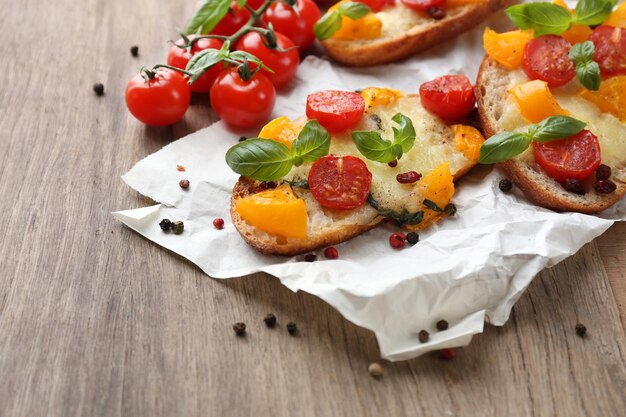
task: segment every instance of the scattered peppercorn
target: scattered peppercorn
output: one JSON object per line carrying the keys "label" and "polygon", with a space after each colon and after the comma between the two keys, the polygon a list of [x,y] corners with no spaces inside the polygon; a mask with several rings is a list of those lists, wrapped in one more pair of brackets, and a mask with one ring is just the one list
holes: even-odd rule
{"label": "scattered peppercorn", "polygon": [[177,171],[181,172],[185,172],[186,171],[185,167],[181,165],[177,165]]}
{"label": "scattered peppercorn", "polygon": [[189,180],[185,179],[184,179],[179,182],[179,184],[180,188],[184,189],[188,189],[190,185],[190,184]]}
{"label": "scattered peppercorn", "polygon": [[162,219],[160,223],[159,224],[160,228],[165,232],[171,231],[173,224],[170,219]]}
{"label": "scattered peppercorn", "polygon": [[421,174],[420,174],[415,171],[408,171],[408,172],[397,174],[396,179],[399,183],[406,184],[417,182],[421,177]]}
{"label": "scattered peppercorn", "polygon": [[379,363],[376,362],[372,363],[368,366],[368,371],[371,376],[375,378],[379,378],[383,375],[384,371],[383,367],[379,364]]}
{"label": "scattered peppercorn", "polygon": [[598,193],[607,194],[613,193],[616,189],[617,187],[615,183],[609,179],[605,179],[607,180],[601,180],[597,182],[593,185],[594,188]]}
{"label": "scattered peppercorn", "polygon": [[225,221],[221,218],[217,218],[213,220],[213,226],[217,229],[219,230],[223,229]]}
{"label": "scattered peppercorn", "polygon": [[502,192],[507,193],[511,191],[513,183],[512,185],[512,182],[510,180],[505,178],[505,179],[500,180],[499,184],[499,188]]}
{"label": "scattered peppercorn", "polygon": [[455,353],[454,349],[450,348],[445,348],[441,350],[440,351],[440,358],[444,360],[450,360],[454,358],[455,354]]}
{"label": "scattered peppercorn", "polygon": [[332,247],[327,247],[324,252],[325,257],[329,259],[337,259],[339,256],[338,250],[334,247],[330,246]]}
{"label": "scattered peppercorn", "polygon": [[411,245],[414,245],[419,242],[419,237],[418,233],[414,232],[410,232],[406,234],[406,238],[407,242]]}
{"label": "scattered peppercorn", "polygon": [[444,207],[444,213],[448,216],[453,216],[456,214],[457,210],[456,206],[454,204],[450,203]]}
{"label": "scattered peppercorn", "polygon": [[315,254],[311,253],[310,253],[306,255],[305,254],[304,260],[307,262],[312,262],[316,261],[317,257]]}
{"label": "scattered peppercorn", "polygon": [[582,338],[583,338],[586,336],[587,330],[586,326],[580,323],[577,323],[575,326],[575,330],[577,335]]}
{"label": "scattered peppercorn", "polygon": [[393,160],[389,162],[388,161],[388,166],[393,168],[397,166],[398,162],[397,160]]}
{"label": "scattered peppercorn", "polygon": [[104,85],[101,83],[97,83],[93,85],[93,90],[97,96],[101,96],[104,95]]}
{"label": "scattered peppercorn", "polygon": [[576,179],[566,179],[564,183],[563,184],[564,189],[569,192],[574,193],[578,195],[584,195],[585,191],[582,182]]}
{"label": "scattered peppercorn", "polygon": [[237,336],[244,336],[246,332],[246,324],[242,322],[238,322],[234,324],[233,324],[232,328]]}
{"label": "scattered peppercorn", "polygon": [[182,234],[184,230],[184,223],[181,221],[174,221],[171,229],[174,234]]}
{"label": "scattered peppercorn", "polygon": [[447,321],[445,320],[440,320],[436,323],[436,327],[438,331],[443,331],[447,330],[449,325]]}
{"label": "scattered peppercorn", "polygon": [[437,20],[439,20],[443,19],[446,15],[446,13],[444,9],[440,7],[432,6],[427,9],[427,14],[431,17]]}
{"label": "scattered peppercorn", "polygon": [[394,232],[389,238],[389,242],[392,247],[396,249],[401,249],[405,246],[406,236],[404,233],[398,232]]}
{"label": "scattered peppercorn", "polygon": [[611,174],[612,174],[611,169],[608,165],[602,164],[600,164],[596,170],[595,174],[597,179],[600,180],[606,180],[610,178]]}
{"label": "scattered peppercorn", "polygon": [[248,140],[246,139],[248,138],[244,136],[240,136],[242,137],[239,137],[238,141],[241,142]]}
{"label": "scattered peppercorn", "polygon": [[290,322],[286,324],[286,326],[287,330],[290,335],[294,335],[296,332],[297,331],[297,327],[295,322]]}
{"label": "scattered peppercorn", "polygon": [[264,319],[265,324],[269,327],[272,327],[276,325],[277,319],[275,315],[271,313],[270,313],[266,315]]}
{"label": "scattered peppercorn", "polygon": [[421,330],[418,334],[419,341],[422,343],[424,343],[428,342],[429,338],[429,332],[425,330]]}
{"label": "scattered peppercorn", "polygon": [[130,47],[130,52],[133,57],[137,57],[139,52],[139,47],[135,45]]}

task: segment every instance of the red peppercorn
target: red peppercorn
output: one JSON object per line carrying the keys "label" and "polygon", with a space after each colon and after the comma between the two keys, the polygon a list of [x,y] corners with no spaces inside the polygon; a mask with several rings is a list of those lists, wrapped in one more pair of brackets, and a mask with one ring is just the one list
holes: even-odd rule
{"label": "red peppercorn", "polygon": [[421,174],[418,173],[414,171],[408,171],[410,172],[400,173],[402,174],[397,174],[396,178],[398,182],[405,184],[417,182],[421,177]]}
{"label": "red peppercorn", "polygon": [[332,247],[327,247],[324,252],[324,256],[329,259],[337,259],[339,255],[338,250],[334,247],[330,246]]}
{"label": "red peppercorn", "polygon": [[393,168],[397,166],[398,162],[397,160],[393,160],[389,162],[388,161],[388,166]]}
{"label": "red peppercorn", "polygon": [[405,245],[406,240],[406,236],[404,233],[396,232],[389,237],[389,242],[392,247],[396,249],[402,249]]}
{"label": "red peppercorn", "polygon": [[454,349],[450,348],[445,348],[440,351],[440,355],[441,359],[448,360],[454,359],[455,353]]}
{"label": "red peppercorn", "polygon": [[216,229],[220,230],[223,229],[224,224],[224,220],[221,218],[217,218],[213,220],[213,225]]}
{"label": "red peppercorn", "polygon": [[188,189],[190,185],[190,184],[189,180],[185,179],[184,179],[179,182],[179,184],[180,188],[184,189]]}

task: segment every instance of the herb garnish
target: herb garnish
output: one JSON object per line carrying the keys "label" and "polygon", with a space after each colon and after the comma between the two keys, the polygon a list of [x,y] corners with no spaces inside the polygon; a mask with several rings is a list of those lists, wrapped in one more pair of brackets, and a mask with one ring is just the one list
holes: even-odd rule
{"label": "herb garnish", "polygon": [[594,44],[590,41],[587,41],[575,44],[570,50],[569,57],[576,65],[576,77],[581,84],[588,89],[596,91],[599,89],[601,81],[599,65],[593,59],[595,48]]}
{"label": "herb garnish", "polygon": [[424,212],[420,211],[413,213],[410,212],[405,208],[399,213],[392,210],[388,209],[381,208],[378,201],[374,199],[370,193],[367,198],[367,201],[381,216],[395,220],[398,224],[403,225],[413,225],[418,224],[422,221],[424,216]]}
{"label": "herb garnish", "polygon": [[361,154],[368,159],[383,163],[388,163],[395,160],[398,160],[413,147],[415,141],[416,133],[410,118],[398,112],[391,120],[398,124],[398,127],[393,127],[394,138],[393,142],[389,140],[383,140],[379,132],[371,131],[356,131],[352,133],[352,138]]}
{"label": "herb garnish", "polygon": [[331,37],[341,28],[343,15],[353,20],[356,20],[366,15],[372,11],[366,4],[350,1],[344,3],[341,3],[337,9],[326,14],[314,24],[314,30],[316,37],[321,40],[325,40]]}

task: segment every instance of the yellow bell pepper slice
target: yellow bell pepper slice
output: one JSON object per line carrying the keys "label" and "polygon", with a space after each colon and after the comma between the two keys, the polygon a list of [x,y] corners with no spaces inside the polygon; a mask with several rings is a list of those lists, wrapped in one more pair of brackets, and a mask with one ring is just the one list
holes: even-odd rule
{"label": "yellow bell pepper slice", "polygon": [[466,158],[474,162],[478,160],[481,147],[486,138],[474,127],[460,124],[450,126],[454,133],[454,140],[455,148],[464,154]]}
{"label": "yellow bell pepper slice", "polygon": [[269,122],[263,127],[258,135],[259,138],[270,139],[282,143],[289,147],[291,147],[292,142],[296,139],[302,128],[302,127],[292,122],[286,116],[281,116]]}
{"label": "yellow bell pepper slice", "polygon": [[483,37],[484,48],[487,54],[507,69],[514,69],[522,64],[525,44],[533,38],[533,30],[516,30],[499,34],[489,28],[486,28]]}
{"label": "yellow bell pepper slice", "polygon": [[434,203],[443,210],[450,202],[454,193],[454,186],[453,177],[450,171],[449,164],[450,163],[446,162],[438,166],[416,183],[415,188],[416,194],[420,200],[421,210],[424,211],[423,221],[415,225],[404,225],[407,230],[423,230],[445,216],[444,212],[435,211],[423,204],[423,200],[427,199]]}
{"label": "yellow bell pepper slice", "polygon": [[[341,28],[332,35],[331,39],[350,40],[357,40],[361,39],[365,40],[370,39],[375,39],[380,37],[382,32],[382,21],[373,13],[368,13],[368,14],[358,19],[354,20],[346,16],[342,16]],[[337,10],[340,4],[350,0],[342,0],[334,5],[328,10],[331,12]]]}
{"label": "yellow bell pepper slice", "polygon": [[611,14],[609,17],[603,24],[615,27],[626,28],[626,2],[619,5]]}
{"label": "yellow bell pepper slice", "polygon": [[602,111],[612,114],[623,122],[626,122],[626,76],[616,76],[603,81],[602,82],[598,91],[583,90],[580,94],[581,97],[593,103]]}
{"label": "yellow bell pepper slice", "polygon": [[[577,24],[572,24],[568,30],[560,35],[567,40],[572,44],[583,42],[587,40],[592,32],[592,31],[588,26]],[[567,5],[563,0],[554,0],[553,4],[557,5],[565,9],[571,13],[574,13]]]}
{"label": "yellow bell pepper slice", "polygon": [[401,91],[385,88],[369,87],[364,89],[359,93],[365,101],[365,107],[369,108],[381,105],[386,105],[394,101],[403,96],[403,94]]}
{"label": "yellow bell pepper slice", "polygon": [[554,98],[546,82],[539,80],[533,80],[512,87],[509,91],[516,103],[522,116],[528,121],[532,123],[537,123],[550,116],[559,115],[569,115],[570,113],[561,107]]}

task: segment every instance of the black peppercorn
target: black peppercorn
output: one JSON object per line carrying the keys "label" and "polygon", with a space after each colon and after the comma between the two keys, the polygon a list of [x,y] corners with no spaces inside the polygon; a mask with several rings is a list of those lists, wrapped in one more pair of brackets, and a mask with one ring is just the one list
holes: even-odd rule
{"label": "black peppercorn", "polygon": [[446,14],[445,10],[440,7],[432,6],[427,9],[427,14],[431,17],[437,20],[441,20],[441,19],[445,18]]}
{"label": "black peppercorn", "polygon": [[130,52],[133,57],[138,57],[139,47],[135,45],[130,47]]}
{"label": "black peppercorn", "polygon": [[575,326],[575,330],[577,335],[581,337],[585,337],[587,331],[586,326],[580,323],[577,323]]}
{"label": "black peppercorn", "polygon": [[190,185],[190,184],[189,180],[185,179],[184,179],[179,182],[179,184],[180,188],[184,189],[188,189]]}
{"label": "black peppercorn", "polygon": [[410,245],[414,245],[419,242],[419,237],[418,233],[414,232],[410,232],[406,234],[406,240]]}
{"label": "black peppercorn", "polygon": [[296,333],[297,329],[296,323],[294,322],[288,322],[286,326],[287,330],[290,335],[294,335]]}
{"label": "black peppercorn", "polygon": [[580,195],[584,195],[585,191],[582,182],[576,179],[566,179],[564,183],[563,182],[563,186],[566,191]]}
{"label": "black peppercorn", "polygon": [[266,315],[264,319],[265,324],[269,327],[273,327],[276,324],[277,320],[276,316],[274,314],[270,313]]}
{"label": "black peppercorn", "polygon": [[310,253],[306,255],[305,254],[304,260],[307,262],[314,262],[316,260],[317,256],[314,254]]}
{"label": "black peppercorn", "polygon": [[609,194],[615,191],[617,187],[615,183],[609,179],[605,179],[607,180],[601,180],[597,182],[593,185],[594,189],[599,193],[605,194]]}
{"label": "black peppercorn", "polygon": [[445,320],[440,320],[436,323],[436,327],[438,331],[443,331],[447,330],[449,325],[447,321]]}
{"label": "black peppercorn", "polygon": [[165,232],[167,232],[171,230],[173,225],[173,223],[168,219],[163,219],[159,224],[160,228]]}
{"label": "black peppercorn", "polygon": [[243,141],[247,140],[247,137],[243,136],[241,136],[238,140],[239,142],[243,142]]}
{"label": "black peppercorn", "polygon": [[504,178],[506,179],[502,179],[499,183],[499,188],[502,192],[507,193],[512,190],[512,182],[508,179]]}
{"label": "black peppercorn", "polygon": [[454,204],[450,203],[444,207],[444,213],[448,216],[453,216],[456,214],[457,210],[456,206]]}
{"label": "black peppercorn", "polygon": [[104,95],[104,85],[101,83],[97,83],[93,85],[93,90],[97,96],[101,96]]}
{"label": "black peppercorn", "polygon": [[181,221],[177,221],[173,222],[171,229],[174,234],[182,234],[184,230],[184,223]]}
{"label": "black peppercorn", "polygon": [[424,343],[428,342],[429,338],[429,332],[425,330],[421,330],[418,334],[419,341],[422,343]]}
{"label": "black peppercorn", "polygon": [[242,322],[238,322],[234,324],[233,324],[232,328],[237,336],[244,336],[246,331],[246,324]]}
{"label": "black peppercorn", "polygon": [[606,180],[610,178],[611,174],[612,174],[611,169],[608,165],[602,164],[600,164],[596,170],[595,174],[597,179],[600,180]]}

